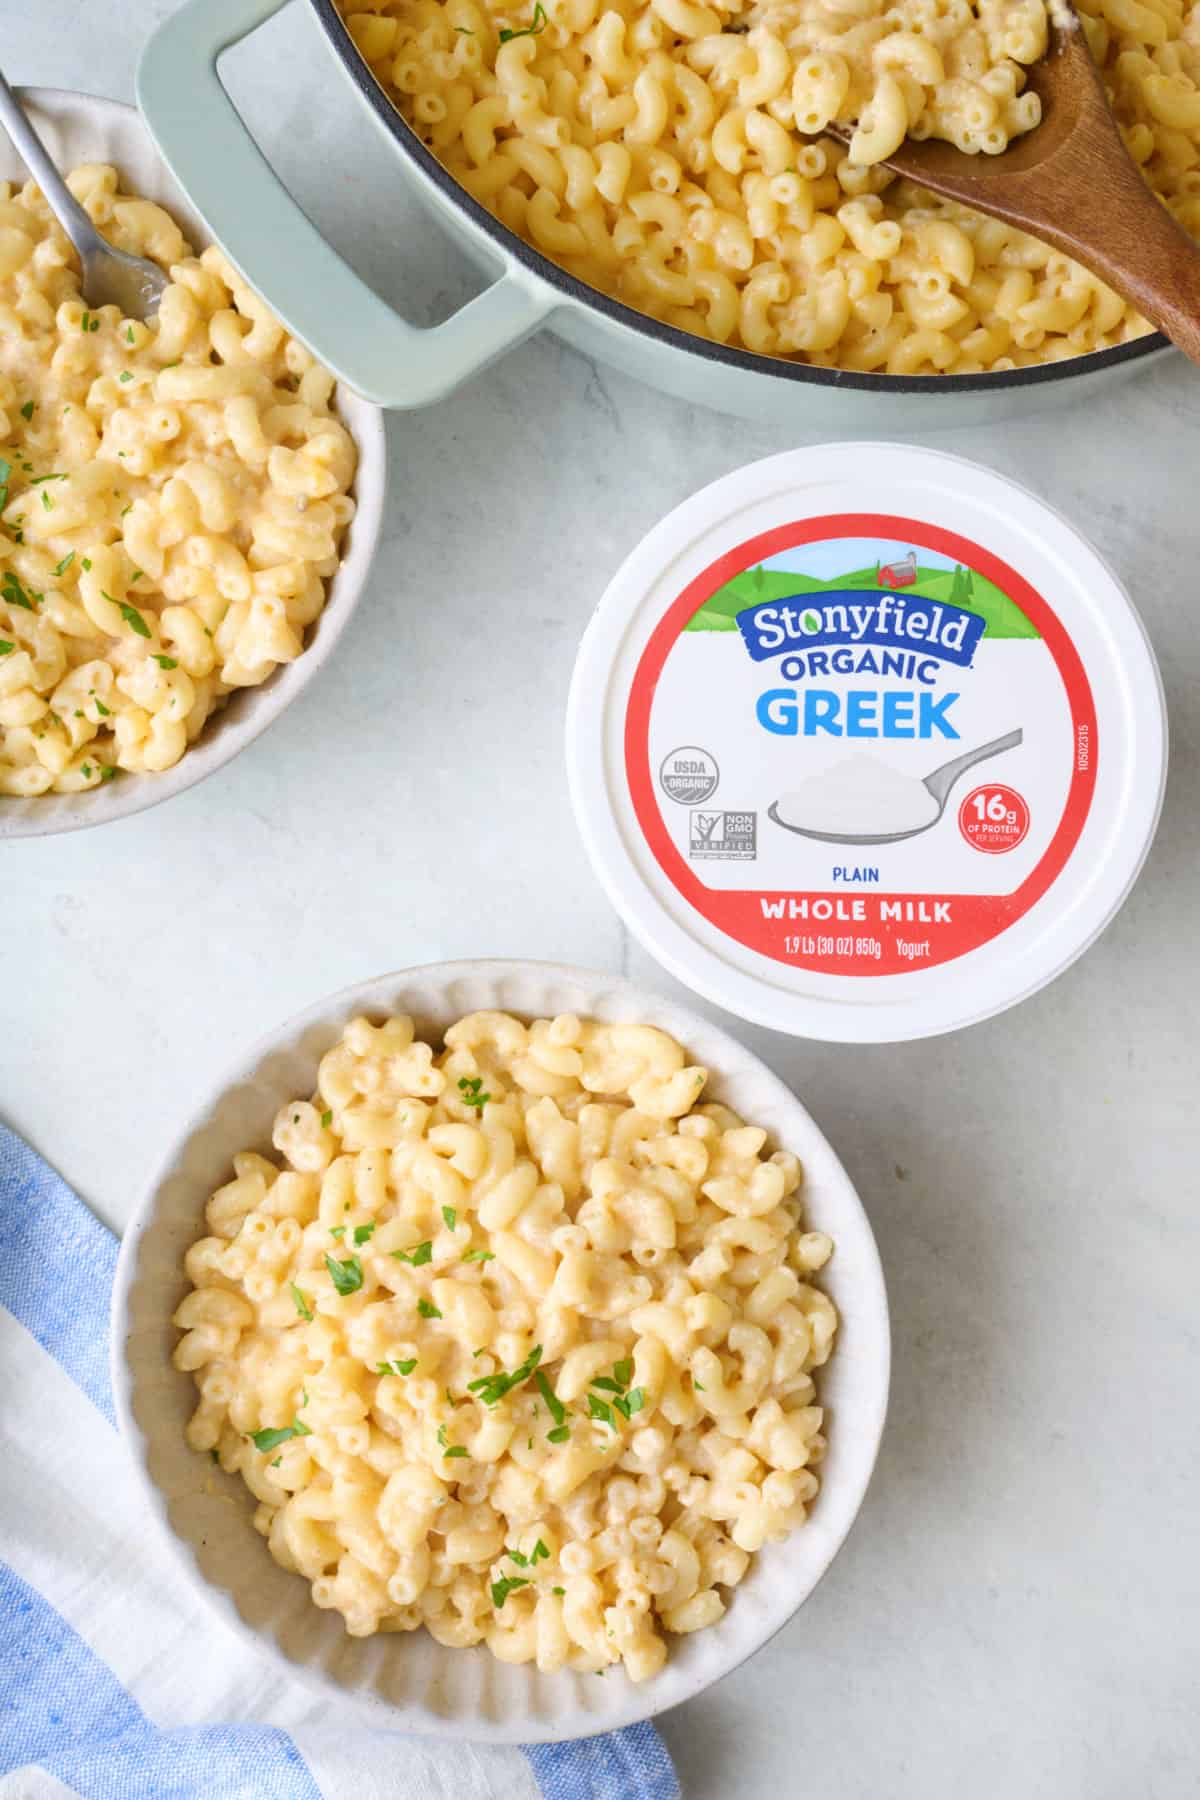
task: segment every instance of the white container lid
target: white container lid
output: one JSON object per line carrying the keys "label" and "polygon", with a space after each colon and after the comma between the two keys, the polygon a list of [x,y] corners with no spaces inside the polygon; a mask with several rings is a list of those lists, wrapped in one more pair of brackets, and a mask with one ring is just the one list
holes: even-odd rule
{"label": "white container lid", "polygon": [[745,467],[691,497],[650,532],[616,574],[586,632],[575,667],[567,718],[568,767],[576,815],[597,874],[632,932],[682,983],[741,1017],[791,1034],[837,1041],[897,1041],[948,1031],[994,1014],[1046,985],[1087,947],[1118,910],[1145,859],[1159,814],[1166,769],[1166,715],[1158,669],[1139,617],[1113,573],[1068,522],[1023,487],[958,457],[911,446],[844,443],[791,452]]}

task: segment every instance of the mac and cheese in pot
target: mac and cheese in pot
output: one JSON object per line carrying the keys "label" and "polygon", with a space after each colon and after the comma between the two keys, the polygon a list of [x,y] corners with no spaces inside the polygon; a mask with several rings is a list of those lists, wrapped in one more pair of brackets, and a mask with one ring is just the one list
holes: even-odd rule
{"label": "mac and cheese in pot", "polygon": [[245,1481],[258,1503],[254,1518],[277,1562],[307,1579],[317,1605],[341,1612],[351,1635],[426,1628],[446,1646],[486,1644],[500,1660],[599,1672],[618,1662],[638,1681],[663,1666],[667,1638],[717,1621],[758,1548],[800,1526],[815,1496],[825,1439],[814,1376],[834,1347],[837,1313],[815,1278],[834,1246],[802,1222],[802,1169],[790,1152],[768,1150],[763,1131],[703,1097],[707,1077],[662,1030],[561,1016],[527,1024],[500,1012],[479,1012],[451,1026],[440,1054],[416,1038],[409,1018],[354,1019],[320,1064],[316,1095],[284,1106],[274,1123],[274,1157],[245,1152],[207,1206],[207,1231],[185,1256],[191,1289],[174,1315],[183,1335],[173,1358],[200,1389],[188,1441]]}
{"label": "mac and cheese in pot", "polygon": [[[878,166],[907,136],[947,138],[965,151],[992,155],[1039,122],[1040,104],[1024,77],[1048,43],[1044,0],[622,0],[337,0],[351,35],[385,91],[449,172],[505,225],[579,279],[643,312],[713,342],[848,370],[899,375],[968,374],[1054,361],[1117,344],[1151,329],[1135,310],[1080,265],[1014,228],[896,180]],[[1190,233],[1200,236],[1200,32],[1184,0],[1082,0],[1078,10],[1131,154],[1160,198]],[[854,129],[848,149],[823,132],[832,121]]]}

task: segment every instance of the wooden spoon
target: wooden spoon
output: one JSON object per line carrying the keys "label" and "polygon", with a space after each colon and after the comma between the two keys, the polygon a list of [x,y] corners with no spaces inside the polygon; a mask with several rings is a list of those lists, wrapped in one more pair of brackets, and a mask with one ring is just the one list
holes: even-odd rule
{"label": "wooden spoon", "polygon": [[[1028,86],[1040,96],[1044,115],[1038,127],[1018,137],[999,155],[968,154],[941,140],[907,141],[882,166],[933,192],[1020,227],[1086,266],[1137,308],[1195,362],[1200,362],[1200,250],[1148,187],[1126,149],[1080,25],[1073,17],[1069,25],[1054,27],[1050,51],[1028,70]],[[848,142],[851,128],[829,124],[826,133]]]}

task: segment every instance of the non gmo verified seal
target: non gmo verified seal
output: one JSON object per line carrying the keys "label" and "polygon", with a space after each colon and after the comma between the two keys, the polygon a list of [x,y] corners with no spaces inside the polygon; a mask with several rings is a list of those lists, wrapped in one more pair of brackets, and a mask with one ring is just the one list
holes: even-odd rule
{"label": "non gmo verified seal", "polygon": [[671,752],[664,758],[659,771],[659,782],[664,793],[671,799],[684,806],[702,805],[715,793],[719,780],[719,770],[715,757],[697,746],[683,746]]}

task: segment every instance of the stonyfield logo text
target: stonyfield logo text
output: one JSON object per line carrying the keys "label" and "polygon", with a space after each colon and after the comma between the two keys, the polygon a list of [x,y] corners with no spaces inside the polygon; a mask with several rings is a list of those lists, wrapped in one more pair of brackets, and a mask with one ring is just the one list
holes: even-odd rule
{"label": "stonyfield logo text", "polygon": [[826,646],[875,645],[889,650],[915,652],[966,668],[985,630],[985,618],[955,606],[923,597],[845,588],[758,604],[737,612],[736,621],[749,654],[756,661]]}

